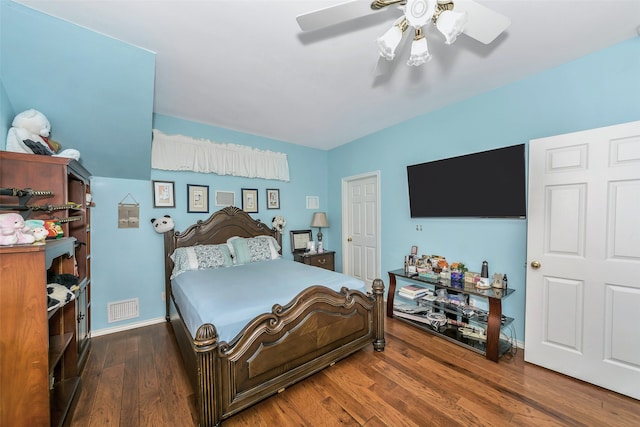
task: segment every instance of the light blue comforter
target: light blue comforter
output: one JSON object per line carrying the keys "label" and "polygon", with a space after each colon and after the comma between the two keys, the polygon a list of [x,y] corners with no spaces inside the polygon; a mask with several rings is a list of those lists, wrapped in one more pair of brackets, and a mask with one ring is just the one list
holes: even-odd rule
{"label": "light blue comforter", "polygon": [[366,292],[366,287],[363,281],[343,274],[284,259],[276,259],[223,268],[190,271],[184,272],[172,280],[174,299],[193,338],[200,326],[205,323],[212,323],[216,328],[221,341],[231,341],[250,320],[263,313],[270,313],[274,304],[285,305],[304,289],[314,285],[323,285],[338,292],[344,286],[350,289]]}

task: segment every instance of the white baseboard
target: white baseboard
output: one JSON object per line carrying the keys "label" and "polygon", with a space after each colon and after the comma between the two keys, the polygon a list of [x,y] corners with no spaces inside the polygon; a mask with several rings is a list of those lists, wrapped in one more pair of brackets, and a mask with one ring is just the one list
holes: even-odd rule
{"label": "white baseboard", "polygon": [[130,323],[123,325],[92,331],[91,334],[92,337],[96,337],[124,331],[138,328],[152,325],[164,322],[167,320],[163,317],[151,319],[145,321]]}

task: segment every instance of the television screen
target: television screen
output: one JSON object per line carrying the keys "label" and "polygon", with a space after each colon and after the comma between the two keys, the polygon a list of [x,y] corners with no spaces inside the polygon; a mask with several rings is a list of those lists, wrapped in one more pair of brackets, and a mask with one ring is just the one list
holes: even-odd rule
{"label": "television screen", "polygon": [[509,217],[522,218],[526,217],[525,144],[518,145],[408,166],[407,171],[411,217],[497,217],[504,218]]}

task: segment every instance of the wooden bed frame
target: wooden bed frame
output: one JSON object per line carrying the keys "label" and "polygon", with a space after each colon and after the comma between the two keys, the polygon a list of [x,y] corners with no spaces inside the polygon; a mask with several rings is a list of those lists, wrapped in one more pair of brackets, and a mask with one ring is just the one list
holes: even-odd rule
{"label": "wooden bed frame", "polygon": [[248,323],[231,342],[219,341],[215,326],[209,323],[201,325],[193,339],[174,303],[170,278],[174,264],[169,257],[175,248],[203,244],[222,244],[231,236],[251,237],[268,234],[282,243],[281,234],[238,208],[228,207],[215,213],[205,221],[199,221],[182,232],[173,231],[165,233],[165,273],[167,321],[171,322],[190,379],[196,393],[200,426],[217,426],[224,419],[318,371],[353,353],[371,343],[376,351],[382,351],[385,345],[384,332],[384,283],[379,279],[374,280],[372,295],[344,288],[339,292],[320,286],[313,286],[305,290],[284,306],[275,303],[271,312],[260,315]]}

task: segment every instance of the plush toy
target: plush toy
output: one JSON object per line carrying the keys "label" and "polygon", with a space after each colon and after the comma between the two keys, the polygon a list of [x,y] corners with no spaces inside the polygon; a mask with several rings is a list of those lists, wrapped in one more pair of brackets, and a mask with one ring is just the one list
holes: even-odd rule
{"label": "plush toy", "polygon": [[9,214],[4,214],[0,216],[0,245],[12,245],[18,243],[18,237],[15,231],[15,225],[7,215]]}
{"label": "plush toy", "polygon": [[71,301],[75,299],[75,294],[66,287],[60,284],[56,283],[47,283],[47,292],[49,297],[60,302],[63,306],[64,305]]}
{"label": "plush toy", "polygon": [[30,228],[30,232],[34,237],[36,242],[44,242],[47,237],[49,233],[47,229],[46,229],[44,225],[45,221],[43,220],[30,219],[24,221],[26,227]]}
{"label": "plush toy", "polygon": [[31,228],[31,233],[34,237],[35,241],[34,240],[35,243],[40,242],[44,242],[48,236],[49,232],[44,226],[41,226],[37,227]]}
{"label": "plush toy", "polygon": [[6,214],[0,214],[0,244],[3,245],[22,244],[26,243],[29,244],[34,242],[35,238],[31,233],[31,229],[25,225],[24,220],[21,215],[14,213],[8,213]]}
{"label": "plush toy", "polygon": [[49,271],[47,273],[47,281],[49,284],[54,283],[59,284],[64,286],[72,291],[78,288],[79,278],[72,274],[64,273],[60,274]]}
{"label": "plush toy", "polygon": [[155,219],[157,218],[152,218],[151,221],[155,231],[158,233],[164,233],[173,230],[174,226],[174,220],[168,215],[166,215],[161,218]]}
{"label": "plush toy", "polygon": [[286,219],[282,216],[276,216],[272,219],[272,223],[273,227],[281,233],[283,232],[286,224]]}
{"label": "plush toy", "polygon": [[56,238],[56,239],[64,237],[64,232],[62,226],[61,226],[59,221],[53,220],[47,220],[45,221],[44,222],[44,227],[47,231],[48,232],[48,236],[46,237]]}
{"label": "plush toy", "polygon": [[79,161],[80,155],[79,150],[71,149],[63,150],[57,153],[58,144],[48,139],[51,128],[49,121],[44,114],[34,109],[30,109],[16,115],[8,132],[6,142],[6,150],[14,152],[54,156],[59,157],[72,158]]}

